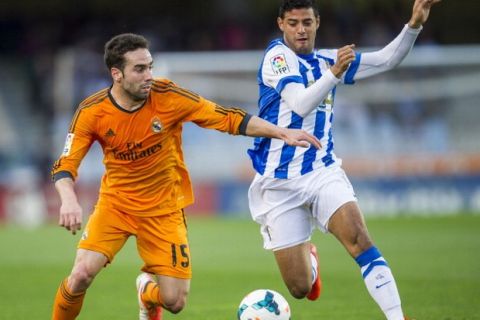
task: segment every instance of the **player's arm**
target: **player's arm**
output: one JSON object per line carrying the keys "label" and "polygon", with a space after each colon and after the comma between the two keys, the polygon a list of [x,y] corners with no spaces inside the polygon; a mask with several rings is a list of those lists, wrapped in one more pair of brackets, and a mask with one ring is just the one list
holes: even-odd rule
{"label": "player's arm", "polygon": [[[303,78],[299,70],[300,67],[298,59],[294,52],[282,45],[277,45],[268,51],[265,56],[261,68],[262,78],[265,84],[277,91],[287,106],[294,112],[302,117],[306,116],[310,113],[325,100],[331,90],[339,83],[340,79],[336,78],[331,71],[325,72],[318,80],[308,87],[304,86]],[[281,61],[281,63],[275,63],[272,61]]]}
{"label": "player's arm", "polygon": [[253,137],[263,137],[281,139],[287,144],[293,146],[308,147],[311,145],[318,149],[322,147],[319,139],[303,130],[282,128],[271,123],[256,116],[251,116],[245,119],[246,124],[241,124],[245,126],[245,135]]}
{"label": "player's arm", "polygon": [[329,69],[316,81],[310,86],[305,88],[303,84],[297,83],[291,83],[285,86],[281,94],[282,98],[292,110],[300,116],[304,117],[313,111],[318,106],[322,103],[332,89],[340,82],[343,75],[350,66],[357,56],[354,50],[354,44],[343,47],[337,50],[337,58],[335,64]]}
{"label": "player's arm", "polygon": [[325,100],[329,93],[341,80],[337,77],[329,70],[323,74],[319,79],[310,86],[306,87],[301,83],[294,82],[287,84],[281,93],[281,97],[290,109],[303,118],[309,114]]}
{"label": "player's arm", "polygon": [[74,190],[74,182],[72,178],[68,177],[63,177],[55,182],[55,187],[58,193],[61,200],[61,205],[59,215],[59,225],[65,228],[70,231],[75,235],[77,231],[81,229],[82,219],[83,214],[82,209],[78,202],[76,194]]}
{"label": "player's arm", "polygon": [[408,23],[404,27],[400,33],[395,39],[382,49],[377,51],[372,52],[362,53],[360,63],[357,71],[354,77],[355,80],[364,78],[384,72],[393,69],[401,63],[411,50],[419,34],[422,29],[422,25],[427,21],[431,6],[441,1],[442,0],[416,0],[414,4],[411,17]]}
{"label": "player's arm", "polygon": [[82,210],[78,202],[74,189],[74,181],[77,176],[79,166],[94,140],[93,126],[92,123],[94,118],[79,108],[75,115],[60,158],[56,161],[52,169],[51,174],[61,201],[59,216],[59,225],[76,234],[76,230],[80,230],[82,221]]}
{"label": "player's arm", "polygon": [[193,104],[185,100],[185,103],[181,104],[182,108],[178,108],[178,114],[185,113],[182,121],[191,121],[204,128],[214,129],[236,135],[243,135],[255,137],[263,137],[280,139],[293,146],[298,146],[307,147],[311,144],[317,148],[321,147],[320,141],[314,136],[302,130],[282,128],[258,117],[248,114],[243,110],[239,108],[227,108],[221,106],[199,96],[199,101]]}

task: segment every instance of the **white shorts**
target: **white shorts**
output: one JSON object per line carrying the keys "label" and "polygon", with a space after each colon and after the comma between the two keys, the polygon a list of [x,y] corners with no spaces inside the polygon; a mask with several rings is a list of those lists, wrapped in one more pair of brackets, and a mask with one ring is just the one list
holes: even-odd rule
{"label": "white shorts", "polygon": [[250,211],[253,219],[261,225],[261,233],[264,238],[264,249],[275,250],[291,247],[310,240],[313,230],[318,227],[323,233],[328,233],[328,223],[330,218],[340,206],[348,202],[357,200],[352,186],[341,166],[320,168],[302,176],[291,179],[279,179],[261,176],[257,174],[250,186],[248,194]]}

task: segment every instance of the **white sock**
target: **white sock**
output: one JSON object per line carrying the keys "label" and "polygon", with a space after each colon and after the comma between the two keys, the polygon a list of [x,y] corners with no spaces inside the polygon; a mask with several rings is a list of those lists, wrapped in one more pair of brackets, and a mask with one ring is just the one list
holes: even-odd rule
{"label": "white sock", "polygon": [[362,274],[368,291],[372,297],[380,307],[388,320],[404,320],[404,316],[402,311],[400,298],[394,277],[388,265],[376,247],[371,247],[356,258],[357,263],[360,265]]}
{"label": "white sock", "polygon": [[317,272],[318,262],[314,255],[311,252],[310,255],[312,266],[312,285],[316,280],[318,275]]}

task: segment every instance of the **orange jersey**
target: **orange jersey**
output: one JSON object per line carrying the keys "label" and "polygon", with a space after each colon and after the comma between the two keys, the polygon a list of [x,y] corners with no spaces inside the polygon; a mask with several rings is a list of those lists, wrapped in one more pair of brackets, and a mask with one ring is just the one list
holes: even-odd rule
{"label": "orange jersey", "polygon": [[79,165],[94,141],[98,141],[103,149],[104,157],[103,161],[106,171],[101,181],[99,204],[112,205],[127,213],[140,216],[154,216],[173,212],[193,203],[193,196],[190,178],[183,158],[182,145],[182,123],[191,121],[202,127],[214,129],[236,135],[243,133],[250,116],[240,109],[222,107],[194,93],[176,86],[173,82],[165,79],[156,79],[153,84],[151,91],[144,105],[133,111],[128,111],[115,104],[108,88],[100,91],[86,99],[80,104],[73,118],[62,155],[55,163],[52,170],[52,176],[55,181],[66,176],[76,178]]}

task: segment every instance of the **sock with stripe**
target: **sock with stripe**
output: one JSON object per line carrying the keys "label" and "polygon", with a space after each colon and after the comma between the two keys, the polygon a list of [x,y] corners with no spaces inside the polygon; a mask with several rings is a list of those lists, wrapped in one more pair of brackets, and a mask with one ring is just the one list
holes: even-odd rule
{"label": "sock with stripe", "polygon": [[399,293],[392,273],[386,261],[376,247],[372,246],[361,254],[355,259],[361,269],[365,284],[370,294],[382,310],[388,320],[404,320]]}
{"label": "sock with stripe", "polygon": [[160,289],[157,283],[153,281],[148,283],[145,287],[143,292],[141,295],[142,300],[146,303],[149,304],[153,304],[157,306],[161,306],[162,304],[160,297],[159,291]]}
{"label": "sock with stripe", "polygon": [[85,292],[75,294],[71,293],[67,285],[68,278],[63,280],[60,286],[57,291],[53,307],[52,320],[72,320],[76,318],[80,312],[83,303]]}

